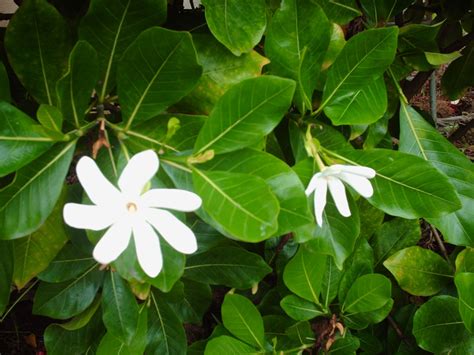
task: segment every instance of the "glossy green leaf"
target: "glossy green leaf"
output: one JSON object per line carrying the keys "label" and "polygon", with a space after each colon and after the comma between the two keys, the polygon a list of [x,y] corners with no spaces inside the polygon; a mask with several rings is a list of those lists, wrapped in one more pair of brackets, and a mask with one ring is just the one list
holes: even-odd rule
{"label": "glossy green leaf", "polygon": [[400,30],[398,48],[399,54],[405,63],[417,70],[428,70],[432,69],[432,65],[427,60],[424,52],[439,52],[437,42],[437,36],[443,22],[439,22],[433,25],[421,24],[408,24],[407,26],[403,26]]}
{"label": "glossy green leaf", "polygon": [[68,71],[57,83],[56,90],[58,96],[60,109],[65,120],[73,122],[76,127],[80,127],[89,105],[94,88],[98,81],[99,75],[98,56],[96,50],[87,42],[82,40],[77,42],[70,54],[69,58]]}
{"label": "glossy green leaf", "polygon": [[220,97],[233,85],[243,80],[259,76],[264,65],[268,64],[269,60],[255,51],[244,53],[238,57],[234,56],[228,49],[221,44],[211,34],[193,33],[192,38],[197,52],[198,60],[203,68],[203,74],[194,89],[176,105],[180,110],[180,112],[187,112],[204,114],[208,115]]}
{"label": "glossy green leaf", "polygon": [[450,63],[452,61],[462,56],[460,52],[456,51],[449,53],[441,53],[425,52],[425,56],[428,62],[432,65],[437,66]]}
{"label": "glossy green leaf", "polygon": [[333,258],[327,258],[326,267],[321,286],[321,298],[325,308],[327,308],[336,297],[338,292],[339,284],[342,276],[342,272],[336,265]]}
{"label": "glossy green leaf", "polygon": [[261,178],[246,174],[242,174],[219,171],[204,171],[193,168],[193,180],[196,193],[202,198],[204,210],[229,234],[240,240],[254,242],[265,240],[275,233],[278,228],[278,221],[279,203],[266,182]]}
{"label": "glossy green leaf", "polygon": [[[383,116],[382,107],[386,107],[386,94],[382,93],[385,89],[385,85],[381,79],[383,73],[393,61],[396,49],[398,29],[395,27],[365,31],[351,38],[346,44],[328,71],[326,84],[324,88],[322,102],[320,107],[335,125],[348,124],[366,124],[374,122]],[[372,105],[377,109],[371,110]]]}
{"label": "glossy green leaf", "polygon": [[253,175],[264,179],[268,184],[271,190],[278,199],[280,206],[280,211],[278,215],[278,228],[277,235],[282,235],[291,232],[297,227],[311,222],[315,219],[310,212],[308,207],[307,198],[304,191],[304,187],[296,174],[283,162],[271,154],[251,149],[245,149],[234,152],[217,156],[207,163],[200,166],[204,169],[240,173]]}
{"label": "glossy green leaf", "polygon": [[474,67],[474,46],[472,43],[462,51],[462,57],[456,60],[450,64],[443,75],[441,83],[444,90],[452,100],[459,98],[467,87],[474,85],[473,79],[474,75],[473,69]]}
{"label": "glossy green leaf", "polygon": [[459,312],[464,323],[466,327],[470,333],[474,333],[474,273],[457,273],[454,280],[458,292],[459,298]]}
{"label": "glossy green leaf", "polygon": [[0,101],[4,101],[9,102],[11,101],[10,86],[8,75],[4,65],[0,60]]}
{"label": "glossy green leaf", "polygon": [[367,328],[371,324],[376,324],[381,322],[386,319],[392,309],[394,303],[394,299],[389,299],[383,306],[377,309],[371,311],[365,312],[353,313],[344,315],[344,323],[348,328],[355,329],[359,330]]}
{"label": "glossy green leaf", "polygon": [[222,285],[242,289],[251,288],[255,283],[259,282],[272,270],[258,254],[251,253],[241,248],[227,246],[225,247],[215,247],[206,252],[188,256],[184,276],[192,280],[213,285]]}
{"label": "glossy green leaf", "polygon": [[415,314],[413,322],[413,333],[419,346],[425,350],[438,353],[448,352],[459,343],[466,338],[466,331],[458,310],[458,300],[450,296],[438,296],[432,298],[421,306]]}
{"label": "glossy green leaf", "polygon": [[224,335],[212,339],[208,342],[207,342],[204,354],[209,355],[232,354],[243,354],[241,355],[250,354],[255,354],[264,353],[263,351],[259,352],[255,348],[250,346],[245,343],[234,338],[229,336]]}
{"label": "glossy green leaf", "polygon": [[355,0],[330,0],[332,1],[324,0],[315,0],[315,2],[321,6],[329,19],[331,21],[341,25],[348,23],[351,20],[361,14],[359,10]]}
{"label": "glossy green leaf", "polygon": [[181,321],[171,307],[161,299],[157,293],[151,292],[151,303],[148,315],[148,328],[146,354],[162,355],[163,354],[167,355],[182,354],[186,353],[186,336]]}
{"label": "glossy green leaf", "polygon": [[451,271],[446,261],[440,256],[432,251],[417,246],[413,246],[399,251],[384,261],[384,265],[394,276],[401,288],[411,294],[419,296],[428,296],[436,294],[446,285],[450,282],[453,276]]}
{"label": "glossy green leaf", "polygon": [[376,232],[371,240],[371,244],[374,248],[375,262],[375,267],[381,263],[396,252],[405,248],[416,245],[421,236],[421,232],[419,222],[416,220],[408,220],[397,218],[383,224]]}
{"label": "glossy green leaf", "polygon": [[13,240],[14,269],[13,280],[18,289],[22,289],[31,280],[50,265],[51,262],[62,248],[68,239],[63,220],[62,212],[64,205],[64,199],[61,197],[50,215],[39,229],[24,238]]}
{"label": "glossy green leaf", "polygon": [[223,324],[233,335],[247,343],[264,350],[264,332],[263,321],[261,316],[257,309],[250,300],[242,296],[235,294],[227,294],[224,299],[221,311]]}
{"label": "glossy green leaf", "polygon": [[375,26],[381,22],[385,22],[401,12],[411,4],[415,1],[413,0],[385,0],[381,1],[367,0],[361,0],[360,2],[363,10],[372,25]]}
{"label": "glossy green leaf", "polygon": [[208,284],[197,282],[190,280],[183,279],[184,289],[184,296],[183,301],[176,306],[175,309],[184,323],[201,324],[203,315],[207,312],[212,300],[212,292],[211,288]]}
{"label": "glossy green leaf", "polygon": [[14,182],[3,189],[0,198],[0,239],[13,239],[25,236],[35,231],[41,226],[52,211],[58,199],[74,152],[75,141],[69,143],[57,145],[29,165],[24,167],[17,172]]}
{"label": "glossy green leaf", "polygon": [[355,281],[349,290],[342,306],[342,312],[348,316],[360,313],[369,312],[381,308],[390,300],[391,292],[391,283],[388,278],[380,274],[368,274],[360,277]]}
{"label": "glossy green leaf", "polygon": [[14,262],[13,251],[11,242],[0,241],[0,315],[3,314],[9,302],[12,281],[13,279]]}
{"label": "glossy green leaf", "polygon": [[251,51],[259,42],[265,30],[266,24],[265,0],[203,0],[202,2],[205,7],[205,13],[207,25],[214,36],[231,51],[234,55],[239,56],[243,53]]}
{"label": "glossy green leaf", "polygon": [[454,186],[462,204],[462,208],[442,217],[428,219],[442,232],[447,242],[457,245],[467,245],[474,246],[474,221],[472,217],[472,211],[474,207],[474,168],[469,159],[424,120],[422,116],[409,106],[402,103],[400,111],[400,150],[409,153],[416,155],[430,162],[441,172],[448,176],[450,181]]}
{"label": "glossy green leaf", "polygon": [[139,35],[133,43],[128,47],[119,63],[118,70],[118,93],[126,129],[130,128],[134,122],[143,121],[153,117],[160,113],[166,108],[186,95],[196,84],[202,73],[202,69],[197,61],[196,52],[189,33],[174,31],[158,27],[153,27]]}
{"label": "glossy green leaf", "polygon": [[139,311],[138,306],[128,284],[120,276],[117,272],[110,272],[106,274],[103,290],[103,298],[102,302],[103,312],[103,320],[109,334],[114,336],[127,345],[131,344],[136,332],[139,318]]}
{"label": "glossy green leaf", "polygon": [[8,25],[5,38],[5,45],[10,63],[21,82],[38,102],[53,105],[57,102],[55,87],[57,81],[66,70],[67,60],[71,46],[70,30],[68,25],[53,5],[49,4],[46,0],[27,0],[19,9]]}
{"label": "glossy green leaf", "polygon": [[50,148],[54,140],[47,135],[43,128],[32,119],[22,112],[13,106],[5,102],[0,102],[0,155],[3,157],[0,161],[0,177],[15,171],[32,161]]}
{"label": "glossy green leaf", "polygon": [[292,292],[305,299],[315,303],[319,305],[319,295],[321,290],[322,280],[326,265],[326,256],[315,252],[304,244],[302,244],[296,254],[286,266],[283,275],[283,279],[286,285]]}
{"label": "glossy green leaf", "polygon": [[85,310],[73,318],[69,321],[65,323],[60,324],[61,327],[65,329],[70,331],[75,330],[82,328],[88,324],[96,313],[100,307],[101,303],[101,296],[97,295],[91,305]]}
{"label": "glossy green leaf", "polygon": [[127,0],[118,2],[114,0],[92,0],[87,13],[80,23],[79,30],[79,39],[87,41],[97,52],[99,60],[99,70],[102,81],[102,87],[99,92],[99,98],[102,102],[108,92],[115,86],[116,68],[119,60],[127,48],[136,38],[140,33],[150,27],[161,24],[166,18],[167,2],[164,0],[149,0],[139,1]]}
{"label": "glossy green leaf", "polygon": [[328,354],[337,355],[355,355],[357,350],[360,346],[360,340],[356,337],[348,334],[344,337],[340,337],[332,344],[330,350],[329,348]]}
{"label": "glossy green leaf", "polygon": [[383,222],[385,216],[384,212],[371,205],[366,199],[360,198],[357,201],[357,205],[359,213],[360,221],[360,238],[363,238],[367,240],[370,240],[374,234],[381,226]]}
{"label": "glossy green leaf", "polygon": [[39,108],[36,115],[38,120],[44,128],[54,131],[61,132],[63,118],[61,113],[57,107],[45,104],[41,104]]}
{"label": "glossy green leaf", "polygon": [[[428,162],[416,156],[396,151],[381,149],[374,149],[370,150],[363,150],[346,151],[336,156],[349,164],[372,167],[378,175],[370,181],[375,192],[369,200],[371,204],[389,214],[409,219],[424,217],[439,217],[445,213],[459,209],[460,204],[453,187],[445,175],[439,172]],[[426,176],[430,177],[427,182]]]}
{"label": "glossy green leaf", "polygon": [[472,248],[466,248],[463,250],[457,255],[455,263],[456,265],[456,272],[465,272],[474,273],[474,249]]}
{"label": "glossy green leaf", "polygon": [[295,81],[272,76],[264,76],[245,80],[233,86],[220,98],[200,132],[196,141],[195,148],[195,153],[201,153],[212,149],[217,154],[228,152],[256,144],[276,127],[287,110],[291,103],[295,87]]}
{"label": "glossy green leaf", "polygon": [[322,308],[322,307],[312,302],[306,300],[295,295],[290,295],[285,297],[281,300],[280,305],[285,312],[292,318],[296,320],[303,321],[313,319],[313,318],[327,314]]}
{"label": "glossy green leaf", "polygon": [[33,313],[47,316],[58,319],[66,319],[78,314],[86,309],[92,303],[99,288],[102,285],[103,273],[99,271],[96,264],[72,280],[61,283],[41,283],[35,294],[33,309]]}
{"label": "glossy green leaf", "polygon": [[329,44],[332,26],[320,6],[313,2],[305,0],[283,0],[280,9],[275,12],[267,32],[265,42],[265,52],[271,61],[270,71],[274,74],[292,79],[297,82],[295,97],[295,102],[300,112],[304,113],[307,110],[312,108],[312,95],[321,72],[324,57]]}

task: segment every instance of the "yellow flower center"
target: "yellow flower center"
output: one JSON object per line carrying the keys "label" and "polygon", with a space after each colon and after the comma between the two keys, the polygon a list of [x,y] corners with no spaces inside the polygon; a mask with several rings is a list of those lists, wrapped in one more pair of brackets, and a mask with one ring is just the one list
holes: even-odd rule
{"label": "yellow flower center", "polygon": [[126,206],[127,210],[131,213],[135,213],[138,209],[137,205],[134,203],[132,202],[128,202]]}

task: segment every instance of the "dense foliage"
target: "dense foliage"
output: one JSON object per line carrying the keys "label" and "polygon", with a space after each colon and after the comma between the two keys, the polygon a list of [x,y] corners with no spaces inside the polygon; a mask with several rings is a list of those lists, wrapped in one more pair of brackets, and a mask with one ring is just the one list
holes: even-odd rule
{"label": "dense foliage", "polygon": [[[471,162],[436,129],[432,121],[408,103],[436,67],[450,62],[441,82],[448,97],[456,100],[474,80],[474,60],[472,38],[474,1],[462,0],[281,0],[202,0],[203,7],[184,12],[177,0],[84,0],[68,1],[24,0],[4,32],[0,70],[0,311],[5,322],[23,299],[33,298],[33,313],[52,318],[43,335],[48,354],[203,354],[299,353],[370,354],[473,354],[474,346],[474,170]],[[115,184],[130,157],[149,148],[159,155],[160,167],[150,186],[190,190],[202,198],[202,207],[194,213],[175,213],[196,235],[199,249],[192,255],[181,254],[160,237],[164,267],[156,278],[150,277],[140,268],[132,240],[123,254],[106,267],[93,259],[92,250],[104,232],[69,228],[62,219],[65,202],[91,203],[77,179],[75,167],[80,156],[91,155],[107,178]],[[333,163],[374,168],[373,195],[366,199],[347,187],[350,216],[344,216],[329,193],[321,223],[316,224],[312,196],[304,192],[314,174]]]}

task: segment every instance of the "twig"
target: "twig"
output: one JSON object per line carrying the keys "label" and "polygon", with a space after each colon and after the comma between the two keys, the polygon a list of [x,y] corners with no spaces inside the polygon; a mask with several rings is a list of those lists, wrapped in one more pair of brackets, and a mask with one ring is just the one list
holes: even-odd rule
{"label": "twig", "polygon": [[451,267],[451,262],[448,254],[442,239],[441,238],[436,228],[432,225],[430,225],[430,227],[436,240],[441,252],[446,260]]}
{"label": "twig", "polygon": [[390,325],[394,330],[400,339],[408,345],[411,345],[409,341],[407,339],[403,332],[398,325],[391,315],[388,315],[387,319]]}
{"label": "twig", "polygon": [[271,265],[276,259],[279,254],[280,254],[284,247],[293,236],[292,233],[288,233],[282,237],[281,238],[279,243],[275,249],[275,252],[269,261],[269,263],[267,264]]}

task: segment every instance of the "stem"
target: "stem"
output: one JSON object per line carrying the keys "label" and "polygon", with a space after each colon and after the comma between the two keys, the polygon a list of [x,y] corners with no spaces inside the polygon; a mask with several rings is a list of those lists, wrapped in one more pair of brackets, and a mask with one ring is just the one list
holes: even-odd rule
{"label": "stem", "polygon": [[430,82],[430,103],[431,115],[434,122],[436,128],[438,128],[437,115],[437,107],[436,86],[436,70],[435,70],[431,73]]}
{"label": "stem", "polygon": [[441,238],[437,230],[434,226],[430,225],[430,227],[436,240],[441,252],[448,263],[452,268],[452,265],[450,260],[446,249],[442,239]]}
{"label": "stem", "polygon": [[408,101],[400,85],[392,71],[390,67],[389,66],[388,71],[391,77],[392,78],[399,95],[404,104],[408,104]]}
{"label": "stem", "polygon": [[2,317],[1,319],[0,317],[0,323],[1,323],[5,320],[8,315],[13,309],[21,300],[38,282],[40,280],[36,280],[19,296],[7,310]]}

